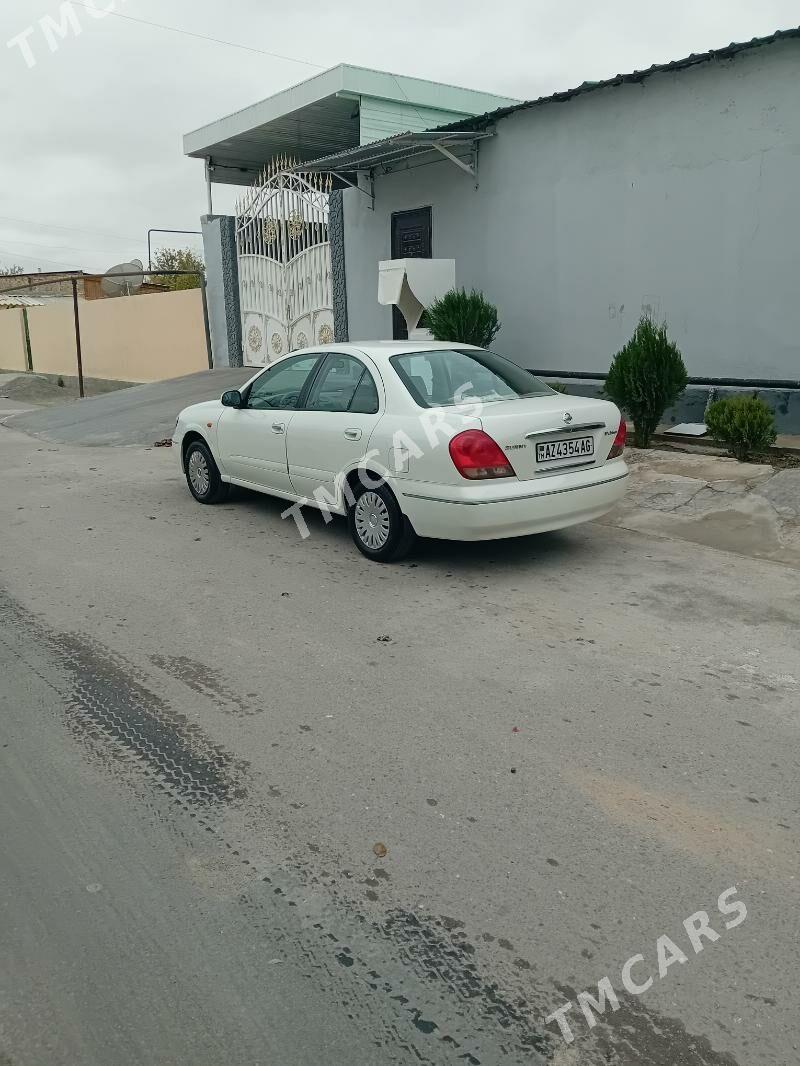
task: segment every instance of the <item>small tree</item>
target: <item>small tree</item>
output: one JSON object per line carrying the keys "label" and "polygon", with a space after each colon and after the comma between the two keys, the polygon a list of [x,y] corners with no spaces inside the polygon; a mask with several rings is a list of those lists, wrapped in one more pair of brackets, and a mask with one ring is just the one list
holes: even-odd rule
{"label": "small tree", "polygon": [[13,265],[9,267],[0,267],[0,276],[6,276],[4,277],[19,275],[25,273],[24,267],[17,265]]}
{"label": "small tree", "polygon": [[605,392],[634,422],[634,445],[641,448],[647,448],[665,410],[673,405],[685,389],[688,382],[686,369],[680,352],[675,344],[668,339],[666,322],[658,325],[646,315],[641,318],[631,339],[613,359],[605,384]]}
{"label": "small tree", "polygon": [[[191,249],[162,248],[153,256],[153,269],[168,271],[196,271],[205,273],[205,264],[201,257]],[[196,273],[192,275],[174,276],[156,276],[151,280],[171,290],[178,290],[191,289],[200,287],[200,275]]]}
{"label": "small tree", "polygon": [[486,300],[483,294],[473,289],[469,294],[463,289],[450,291],[434,302],[426,311],[426,319],[428,326],[436,340],[461,343],[487,348],[500,330],[497,308]]}
{"label": "small tree", "polygon": [[774,414],[765,402],[755,395],[730,397],[713,402],[706,412],[705,423],[712,436],[725,444],[729,453],[742,462],[754,455],[765,452],[776,440]]}

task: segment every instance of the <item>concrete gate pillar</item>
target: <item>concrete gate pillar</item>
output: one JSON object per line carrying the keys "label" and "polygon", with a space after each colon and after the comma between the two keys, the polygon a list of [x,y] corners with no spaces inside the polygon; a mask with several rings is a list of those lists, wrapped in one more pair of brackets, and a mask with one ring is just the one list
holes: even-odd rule
{"label": "concrete gate pillar", "polygon": [[208,305],[214,367],[243,366],[243,356],[238,267],[236,244],[236,219],[232,216],[204,216],[201,221],[206,269]]}

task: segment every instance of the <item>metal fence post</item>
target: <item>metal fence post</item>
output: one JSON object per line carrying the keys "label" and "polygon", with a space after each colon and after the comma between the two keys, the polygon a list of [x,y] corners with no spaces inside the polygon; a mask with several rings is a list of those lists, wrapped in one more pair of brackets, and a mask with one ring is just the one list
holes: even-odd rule
{"label": "metal fence post", "polygon": [[208,365],[209,369],[213,369],[214,364],[208,305],[207,292],[207,284],[205,274],[200,273],[200,285],[202,297],[202,302],[207,350]]}
{"label": "metal fence post", "polygon": [[23,337],[25,346],[26,370],[32,373],[33,369],[32,351],[27,307],[22,307]]}
{"label": "metal fence post", "polygon": [[75,326],[76,350],[78,375],[79,393],[80,399],[85,397],[84,386],[81,339],[80,328],[80,321],[78,295],[78,278],[72,277],[72,288]]}

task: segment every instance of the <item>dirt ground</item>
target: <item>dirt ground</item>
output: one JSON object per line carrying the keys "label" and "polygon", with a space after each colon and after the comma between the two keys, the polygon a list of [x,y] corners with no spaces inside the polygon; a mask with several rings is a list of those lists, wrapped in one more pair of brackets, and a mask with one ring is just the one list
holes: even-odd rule
{"label": "dirt ground", "polygon": [[[79,398],[78,377],[8,371],[0,369],[0,398],[9,399],[18,403],[26,403],[33,407],[58,405]],[[111,381],[102,379],[84,378],[85,396],[96,396],[130,387],[134,383]]]}

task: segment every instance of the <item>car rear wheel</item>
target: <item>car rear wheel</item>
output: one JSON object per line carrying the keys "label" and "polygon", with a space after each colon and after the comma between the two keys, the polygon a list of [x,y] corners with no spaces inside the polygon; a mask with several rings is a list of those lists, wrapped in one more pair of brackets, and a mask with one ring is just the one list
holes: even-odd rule
{"label": "car rear wheel", "polygon": [[204,504],[214,504],[222,502],[227,498],[230,488],[229,484],[222,481],[218,468],[208,447],[202,441],[193,441],[187,449],[184,464],[188,486],[195,499]]}
{"label": "car rear wheel", "polygon": [[410,551],[416,539],[413,529],[401,510],[391,490],[386,485],[366,486],[360,484],[355,487],[354,494],[355,499],[348,512],[348,521],[351,534],[358,549],[369,559],[379,562],[390,562],[400,559]]}

